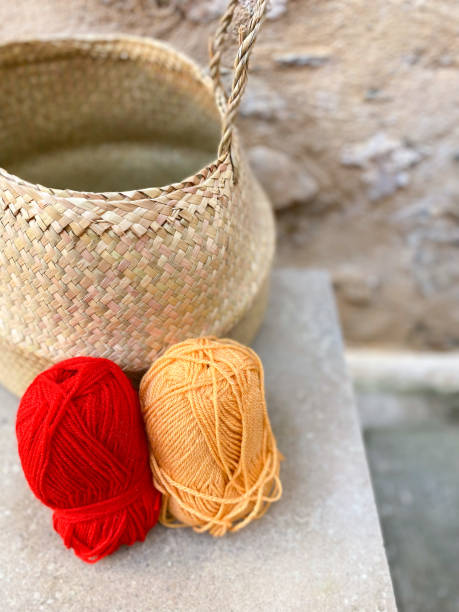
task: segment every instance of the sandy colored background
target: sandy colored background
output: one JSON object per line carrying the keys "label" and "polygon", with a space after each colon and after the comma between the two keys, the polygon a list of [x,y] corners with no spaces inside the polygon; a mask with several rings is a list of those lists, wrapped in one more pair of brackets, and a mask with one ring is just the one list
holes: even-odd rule
{"label": "sandy colored background", "polygon": [[[250,86],[242,106],[240,120],[253,165],[279,212],[279,257],[282,262],[328,267],[332,272],[347,340],[356,344],[401,346],[426,349],[455,349],[459,343],[459,4],[454,0],[314,0],[273,0],[269,18],[258,43],[252,64]],[[172,43],[205,64],[208,38],[226,3],[221,0],[180,1],[159,11],[154,0],[18,0],[0,3],[0,41],[41,35],[120,31],[157,36]]]}

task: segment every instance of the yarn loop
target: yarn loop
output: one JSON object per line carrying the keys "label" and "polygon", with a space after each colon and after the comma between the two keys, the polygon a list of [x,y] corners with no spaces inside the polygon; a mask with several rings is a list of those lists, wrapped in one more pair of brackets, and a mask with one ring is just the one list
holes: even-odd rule
{"label": "yarn loop", "polygon": [[270,425],[264,395],[263,368],[259,357],[250,349],[232,340],[209,337],[189,340],[170,347],[151,367],[142,380],[140,388],[140,401],[150,446],[150,463],[155,485],[163,494],[160,522],[170,527],[191,526],[198,532],[208,531],[215,536],[240,530],[254,519],[261,517],[272,502],[280,498],[282,489],[279,477],[280,455]]}
{"label": "yarn loop", "polygon": [[25,475],[34,494],[53,511],[53,526],[63,539],[66,546],[74,549],[75,554],[86,562],[95,562],[114,551],[122,544],[130,545],[139,540],[143,541],[149,529],[157,523],[160,507],[160,494],[153,486],[148,463],[148,448],[139,408],[138,397],[126,376],[117,365],[104,358],[76,357],[57,364],[39,375],[26,390],[19,407],[16,424],[19,454]]}

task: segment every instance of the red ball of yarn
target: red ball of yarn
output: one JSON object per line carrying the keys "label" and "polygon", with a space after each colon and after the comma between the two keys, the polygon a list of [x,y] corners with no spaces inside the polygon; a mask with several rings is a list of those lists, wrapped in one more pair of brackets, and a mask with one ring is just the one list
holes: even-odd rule
{"label": "red ball of yarn", "polygon": [[147,533],[157,522],[161,500],[160,494],[153,486],[149,465],[148,448],[137,396],[129,380],[117,365],[104,358],[76,357],[57,364],[39,375],[27,389],[20,403],[16,424],[19,454],[24,472],[32,491],[46,505],[53,509],[53,525],[68,548],[73,548],[76,555],[87,562],[95,562],[112,553],[121,545],[144,540]]}

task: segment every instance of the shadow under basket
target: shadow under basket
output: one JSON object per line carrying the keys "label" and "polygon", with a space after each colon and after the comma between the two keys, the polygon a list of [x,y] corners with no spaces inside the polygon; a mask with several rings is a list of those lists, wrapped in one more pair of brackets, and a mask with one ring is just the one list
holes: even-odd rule
{"label": "shadow under basket", "polygon": [[185,338],[207,334],[232,337],[249,344],[263,317],[274,248],[274,223],[270,205],[245,160],[232,122],[242,91],[232,91],[233,105],[221,89],[215,67],[212,81],[191,61],[164,44],[148,39],[120,36],[114,37],[41,40],[0,45],[0,346],[0,383],[19,395],[40,371],[60,360],[79,355],[103,356],[116,362],[136,381],[166,347]]}

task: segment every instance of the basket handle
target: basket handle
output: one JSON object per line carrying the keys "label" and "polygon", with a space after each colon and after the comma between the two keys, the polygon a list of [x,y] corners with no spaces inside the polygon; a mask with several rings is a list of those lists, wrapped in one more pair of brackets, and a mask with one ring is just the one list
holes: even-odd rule
{"label": "basket handle", "polygon": [[228,96],[225,91],[221,79],[221,61],[223,50],[229,27],[233,20],[235,11],[241,0],[230,0],[227,8],[219,23],[216,33],[210,43],[210,60],[209,69],[214,85],[217,103],[223,112],[222,134],[218,151],[218,157],[222,158],[231,151],[233,126],[239,105],[247,83],[248,75],[248,62],[257,36],[266,12],[268,0],[255,0],[251,16],[247,23],[239,27],[239,47],[234,61],[232,86]]}

